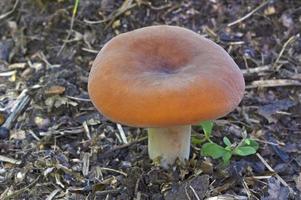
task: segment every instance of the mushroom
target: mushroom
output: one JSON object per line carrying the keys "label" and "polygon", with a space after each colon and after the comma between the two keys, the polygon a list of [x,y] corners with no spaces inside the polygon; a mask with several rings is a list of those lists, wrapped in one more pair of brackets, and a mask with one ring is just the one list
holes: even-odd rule
{"label": "mushroom", "polygon": [[160,158],[161,166],[166,167],[174,162],[177,158],[182,161],[189,158],[190,148],[191,125],[207,120],[212,120],[224,116],[235,108],[240,102],[243,96],[245,85],[242,73],[234,61],[222,47],[192,31],[177,26],[157,25],[138,29],[118,35],[105,44],[95,59],[89,76],[88,89],[90,97],[95,107],[105,116],[112,121],[130,126],[148,128],[148,151],[151,159]]}

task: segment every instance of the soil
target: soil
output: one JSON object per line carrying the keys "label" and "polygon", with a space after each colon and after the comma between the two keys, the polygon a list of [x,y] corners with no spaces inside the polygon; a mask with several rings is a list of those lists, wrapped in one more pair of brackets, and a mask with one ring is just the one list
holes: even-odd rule
{"label": "soil", "polygon": [[[74,9],[75,1],[59,0],[0,0],[0,126],[0,199],[134,199],[138,200],[149,199],[257,199],[272,200],[301,199],[301,40],[300,36],[301,24],[301,1],[295,0],[244,1],[190,0],[124,0],[80,0],[78,10]],[[239,143],[246,134],[261,145],[257,154],[244,157],[233,156],[229,165],[225,166],[220,161],[201,156],[200,152],[201,144],[192,143],[190,159],[186,164],[178,163],[168,169],[163,169],[148,159],[146,129],[121,126],[128,140],[126,144],[120,137],[120,130],[115,123],[108,120],[96,111],[89,99],[87,88],[88,74],[96,54],[106,42],[118,34],[142,27],[157,24],[178,25],[192,30],[214,41],[226,49],[243,71],[247,86],[244,98],[239,107],[228,115],[215,121],[212,140],[221,145],[225,135],[233,142]],[[202,129],[198,126],[193,126],[193,135],[197,138],[203,138]]]}

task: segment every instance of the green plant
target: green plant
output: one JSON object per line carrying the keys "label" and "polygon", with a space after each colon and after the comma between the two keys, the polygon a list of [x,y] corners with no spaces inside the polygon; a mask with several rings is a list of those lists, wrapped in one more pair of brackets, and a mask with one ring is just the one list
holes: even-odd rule
{"label": "green plant", "polygon": [[213,122],[207,121],[200,124],[204,132],[205,138],[208,142],[202,145],[201,152],[202,156],[209,156],[213,158],[214,159],[222,159],[225,165],[229,164],[230,159],[233,155],[242,156],[246,156],[250,155],[255,154],[259,147],[259,145],[256,141],[251,139],[252,138],[243,138],[241,142],[239,144],[231,143],[231,141],[226,137],[223,138],[223,142],[226,146],[222,146],[213,142],[210,138],[211,136],[213,126]]}

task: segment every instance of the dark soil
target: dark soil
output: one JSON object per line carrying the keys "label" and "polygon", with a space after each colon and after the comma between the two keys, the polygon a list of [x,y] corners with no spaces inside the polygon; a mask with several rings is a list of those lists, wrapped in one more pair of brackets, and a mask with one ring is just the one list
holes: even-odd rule
{"label": "dark soil", "polygon": [[[301,24],[301,0],[244,1],[166,0],[151,1],[145,0],[81,0],[70,31],[74,1],[60,0],[1,0],[0,5],[0,126],[0,187],[1,199],[165,199],[261,199],[270,200],[301,199],[301,40],[300,36]],[[244,72],[247,87],[243,101],[237,109],[225,117],[216,121],[212,140],[220,144],[224,135],[232,141],[239,142],[245,134],[259,142],[260,148],[257,155],[245,157],[233,157],[229,166],[223,166],[220,161],[202,157],[200,153],[200,145],[192,144],[191,160],[184,165],[178,164],[167,170],[162,169],[148,160],[146,130],[122,126],[129,143],[124,145],[120,138],[120,132],[115,123],[107,120],[96,111],[89,99],[87,91],[87,81],[90,68],[97,53],[106,42],[117,34],[145,26],[156,24],[166,24],[186,27],[216,42],[225,48]],[[12,119],[12,111],[21,102],[23,106],[18,108],[20,112]],[[196,126],[193,133],[197,137],[202,137],[202,130]]]}

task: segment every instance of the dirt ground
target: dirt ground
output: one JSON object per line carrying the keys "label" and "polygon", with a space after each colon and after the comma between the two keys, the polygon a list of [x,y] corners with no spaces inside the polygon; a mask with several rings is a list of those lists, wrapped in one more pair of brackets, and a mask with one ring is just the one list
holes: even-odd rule
{"label": "dirt ground", "polygon": [[[244,1],[194,0],[100,0],[80,0],[78,10],[74,9],[75,1],[67,0],[0,0],[0,126],[0,199],[134,199],[174,200],[257,199],[272,200],[301,199],[301,40],[300,36],[301,24],[301,0]],[[232,141],[239,142],[246,133],[260,144],[258,154],[245,157],[233,157],[228,167],[222,166],[220,160],[201,157],[199,144],[192,144],[191,160],[184,165],[179,164],[165,171],[148,160],[146,132],[142,129],[122,126],[129,143],[124,143],[120,136],[120,128],[100,115],[89,100],[87,89],[88,74],[96,54],[106,42],[117,34],[145,26],[158,24],[166,24],[186,27],[214,41],[226,49],[243,71],[247,86],[244,98],[239,107],[227,116],[215,122],[212,140],[220,144],[224,135]],[[203,131],[197,126],[192,128],[194,137],[202,137]]]}

